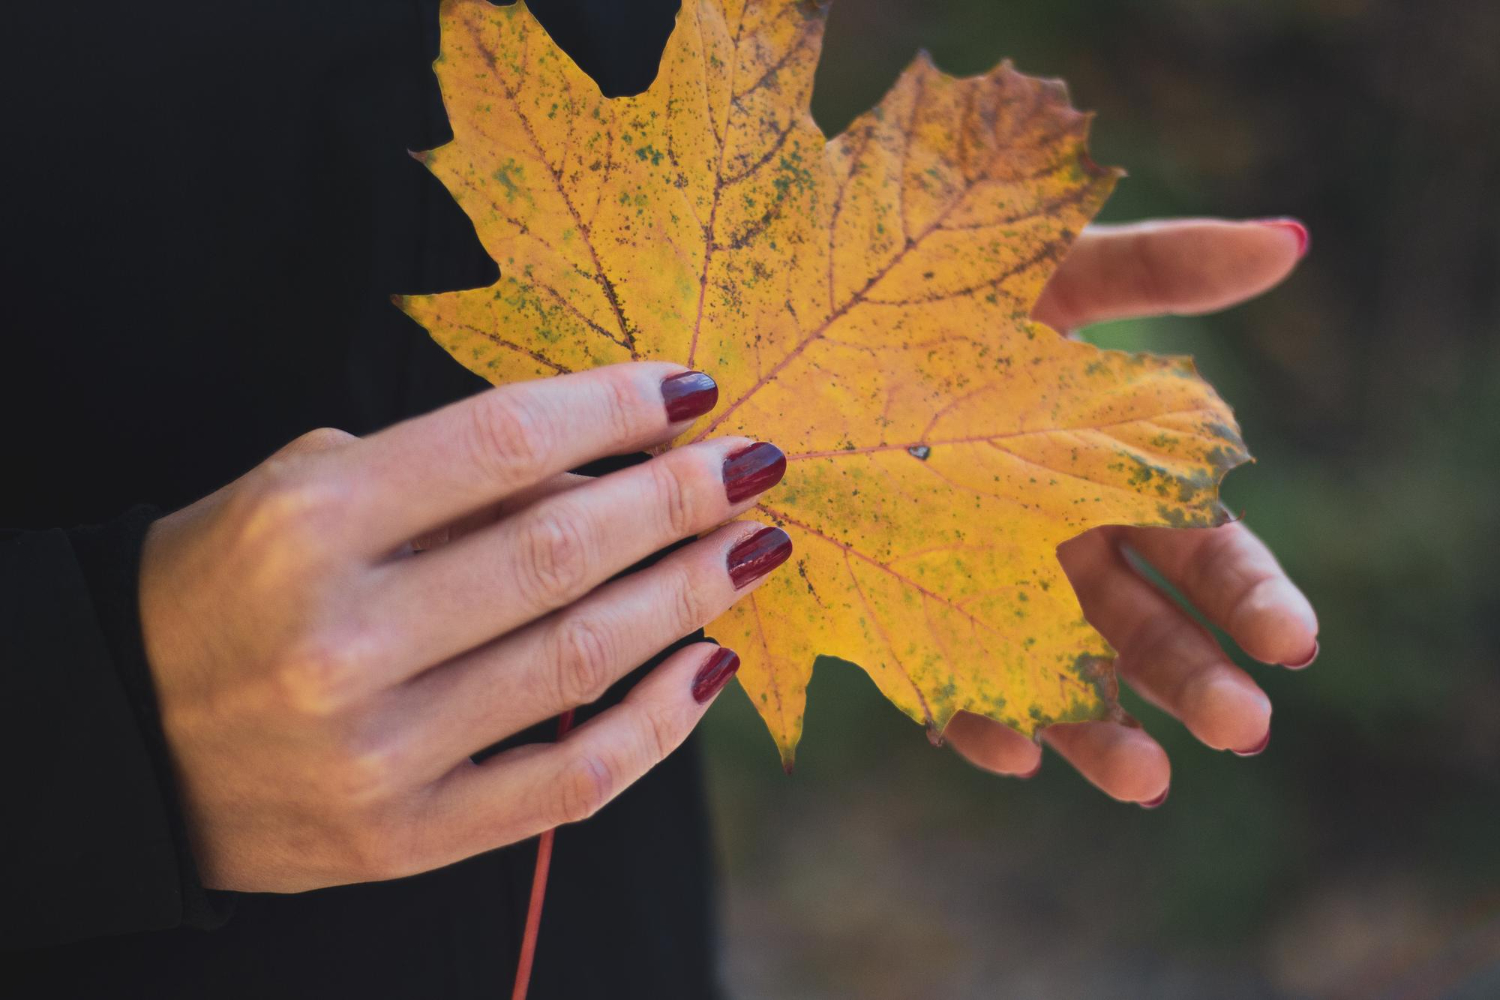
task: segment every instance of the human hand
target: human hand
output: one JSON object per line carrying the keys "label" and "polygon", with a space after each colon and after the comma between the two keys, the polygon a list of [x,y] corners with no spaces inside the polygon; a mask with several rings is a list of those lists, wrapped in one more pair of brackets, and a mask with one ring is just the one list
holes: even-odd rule
{"label": "human hand", "polygon": [[285,892],[402,876],[444,865],[591,815],[679,745],[739,664],[733,652],[697,642],[668,656],[625,697],[554,744],[524,745],[473,764],[470,755],[570,708],[591,702],[631,669],[721,614],[791,553],[786,533],[747,522],[729,523],[637,573],[605,581],[675,541],[725,524],[782,477],[786,460],[774,446],[731,437],[688,446],[596,480],[583,481],[563,471],[602,456],[631,452],[669,440],[717,402],[717,390],[707,377],[664,364],[636,363],[499,388],[362,439],[331,429],[307,434],[222,490],[152,525],[141,560],[141,616],[147,652],[202,878],[210,888]]}
{"label": "human hand", "polygon": [[[1316,614],[1270,552],[1242,521],[1211,529],[1102,527],[1061,545],[1058,554],[1088,620],[1118,650],[1117,675],[1145,699],[1175,717],[1206,745],[1247,755],[1264,751],[1270,736],[1271,702],[1247,673],[1231,663],[1211,634],[1129,564],[1127,551],[1145,560],[1253,658],[1297,670],[1310,664],[1318,651]],[[1184,220],[1086,229],[1043,292],[1033,314],[1065,334],[1097,321],[1134,316],[1201,313],[1227,307],[1273,287],[1289,274],[1306,249],[1306,230],[1288,219],[1247,222]],[[1165,750],[1130,719],[1053,725],[1041,737],[1091,782],[1115,798],[1153,808],[1166,799],[1171,769]],[[975,714],[959,713],[944,730],[947,741],[974,764],[997,773],[1029,777],[1041,766],[1041,747],[1003,725]]]}

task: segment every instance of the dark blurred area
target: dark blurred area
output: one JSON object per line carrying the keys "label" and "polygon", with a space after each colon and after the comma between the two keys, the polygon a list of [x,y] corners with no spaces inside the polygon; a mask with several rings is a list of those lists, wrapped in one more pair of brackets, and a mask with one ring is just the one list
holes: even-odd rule
{"label": "dark blurred area", "polygon": [[1006,56],[1028,73],[1066,78],[1078,107],[1095,110],[1094,159],[1130,170],[1102,217],[1106,222],[1175,215],[1298,216],[1312,231],[1312,252],[1287,284],[1255,303],[1212,317],[1112,324],[1090,332],[1103,345],[1190,354],[1236,409],[1258,462],[1231,475],[1224,496],[1272,546],[1320,610],[1322,657],[1303,674],[1251,665],[1277,706],[1269,752],[1247,761],[1197,745],[1175,722],[1136,700],[1127,705],[1173,753],[1172,800],[1154,813],[1107,801],[1052,754],[1032,782],[987,777],[929,743],[854,667],[824,660],[815,676],[796,775],[783,778],[765,730],[743,697],[726,698],[706,724],[726,886],[727,981],[737,998],[1477,998],[1500,997],[1500,576],[1495,555],[1500,464],[1500,7],[1480,0],[1156,0],[835,0],[813,110],[830,134],[875,102],[920,46],[950,73],[978,73]]}

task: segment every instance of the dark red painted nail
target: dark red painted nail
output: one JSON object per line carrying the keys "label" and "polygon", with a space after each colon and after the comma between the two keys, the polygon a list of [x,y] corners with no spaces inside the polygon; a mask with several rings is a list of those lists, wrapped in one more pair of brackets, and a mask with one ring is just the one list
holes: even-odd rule
{"label": "dark red painted nail", "polygon": [[1170,789],[1168,786],[1168,789],[1164,790],[1159,796],[1151,800],[1138,803],[1141,808],[1146,809],[1154,809],[1159,807],[1167,800]]}
{"label": "dark red painted nail", "polygon": [[717,649],[699,669],[693,679],[691,690],[693,698],[700,704],[706,703],[716,695],[734,675],[740,666],[740,658],[732,650],[722,647]]}
{"label": "dark red painted nail", "polygon": [[702,372],[688,371],[667,378],[660,384],[668,420],[674,423],[700,416],[713,409],[718,400],[718,387],[712,378]]}
{"label": "dark red painted nail", "polygon": [[727,569],[733,585],[740,588],[765,575],[784,562],[791,555],[792,543],[786,532],[776,527],[765,527],[742,540],[729,551],[727,558]]}
{"label": "dark red painted nail", "polygon": [[1254,746],[1245,750],[1233,750],[1232,752],[1241,757],[1249,757],[1258,755],[1264,752],[1268,747],[1271,736],[1269,728],[1264,737]]}
{"label": "dark red painted nail", "polygon": [[1310,666],[1318,657],[1320,650],[1320,644],[1315,640],[1314,646],[1309,654],[1300,662],[1283,664],[1287,669],[1300,670]]}
{"label": "dark red painted nail", "polygon": [[1308,251],[1310,243],[1309,233],[1305,225],[1298,220],[1287,218],[1272,218],[1268,219],[1255,220],[1258,224],[1273,227],[1282,228],[1293,234],[1298,242],[1298,259],[1304,257]]}
{"label": "dark red painted nail", "polygon": [[734,504],[763,492],[780,481],[786,472],[786,458],[779,448],[767,443],[755,443],[728,455],[723,463],[723,475],[728,501]]}

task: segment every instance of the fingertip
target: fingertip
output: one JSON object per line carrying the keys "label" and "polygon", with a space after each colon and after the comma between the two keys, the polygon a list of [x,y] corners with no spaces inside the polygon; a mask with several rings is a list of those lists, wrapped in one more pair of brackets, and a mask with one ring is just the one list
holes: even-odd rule
{"label": "fingertip", "polygon": [[1270,699],[1249,677],[1227,665],[1205,678],[1184,700],[1183,721],[1200,741],[1215,749],[1242,752],[1259,744],[1269,729],[1272,711]]}
{"label": "fingertip", "polygon": [[660,383],[660,389],[669,425],[698,418],[713,409],[719,399],[719,390],[715,381],[707,374],[697,370],[686,370],[667,375]]}
{"label": "fingertip", "polygon": [[1151,737],[1141,730],[1125,730],[1132,736],[1116,745],[1106,775],[1106,791],[1121,801],[1141,803],[1164,800],[1170,785],[1171,767],[1166,751]]}
{"label": "fingertip", "polygon": [[761,580],[789,559],[793,550],[793,543],[788,533],[779,527],[762,525],[737,540],[725,555],[725,567],[732,585],[737,593]]}
{"label": "fingertip", "polygon": [[1312,644],[1311,651],[1296,662],[1283,662],[1281,665],[1287,669],[1294,670],[1301,670],[1311,666],[1318,656],[1320,652],[1320,642],[1315,638]]}
{"label": "fingertip", "polygon": [[1310,235],[1306,226],[1299,220],[1289,217],[1273,217],[1261,219],[1251,220],[1252,224],[1262,226],[1279,233],[1291,240],[1295,248],[1297,261],[1305,257],[1310,247]]}
{"label": "fingertip", "polygon": [[965,759],[978,768],[1005,777],[1028,779],[1035,776],[1042,767],[1042,752],[1037,743],[1000,723],[973,713],[961,711],[955,714],[944,731],[944,741]]}
{"label": "fingertip", "polygon": [[1050,725],[1044,732],[1044,739],[1087,779],[1106,794],[1122,802],[1145,803],[1162,797],[1170,785],[1171,775],[1170,761],[1164,749],[1144,730],[1108,722],[1082,722]]}
{"label": "fingertip", "polygon": [[704,705],[715,699],[740,668],[740,658],[734,651],[725,647],[715,647],[694,674],[691,684],[690,692],[695,702]]}
{"label": "fingertip", "polygon": [[1248,654],[1263,663],[1285,665],[1296,669],[1307,666],[1316,654],[1318,622],[1311,604],[1296,586],[1284,577],[1273,577],[1256,585],[1241,597],[1230,622],[1228,631]]}

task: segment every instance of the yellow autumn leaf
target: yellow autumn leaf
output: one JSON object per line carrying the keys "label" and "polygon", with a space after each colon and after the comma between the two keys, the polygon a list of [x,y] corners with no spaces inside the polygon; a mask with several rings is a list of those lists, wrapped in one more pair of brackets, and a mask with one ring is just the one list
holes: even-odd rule
{"label": "yellow autumn leaf", "polygon": [[1049,722],[1103,717],[1115,696],[1110,647],[1086,622],[1055,555],[1058,544],[1098,524],[1200,526],[1218,523],[1217,482],[1246,456],[1230,411],[1184,360],[1111,352],[1068,340],[1029,319],[1030,308],[1071,241],[1108,195],[1118,172],[1095,167],[1085,152],[1087,117],[1071,109],[1062,84],[1025,77],[1006,64],[979,78],[953,79],[920,57],[878,105],[830,142],[808,113],[827,7],[802,0],[685,0],[655,83],[640,96],[610,99],[552,41],[524,5],[497,8],[482,0],[444,0],[437,70],[455,139],[423,157],[468,214],[503,275],[491,288],[401,299],[402,307],[468,368],[497,383],[636,359],[665,359],[709,371],[721,387],[721,405],[683,439],[738,433],[776,442],[789,456],[786,480],[751,513],[786,528],[795,543],[794,563],[709,628],[744,660],[739,676],[789,765],[803,726],[806,689],[818,654],[857,662],[892,702],[935,734],[962,708],[1030,733]]}

